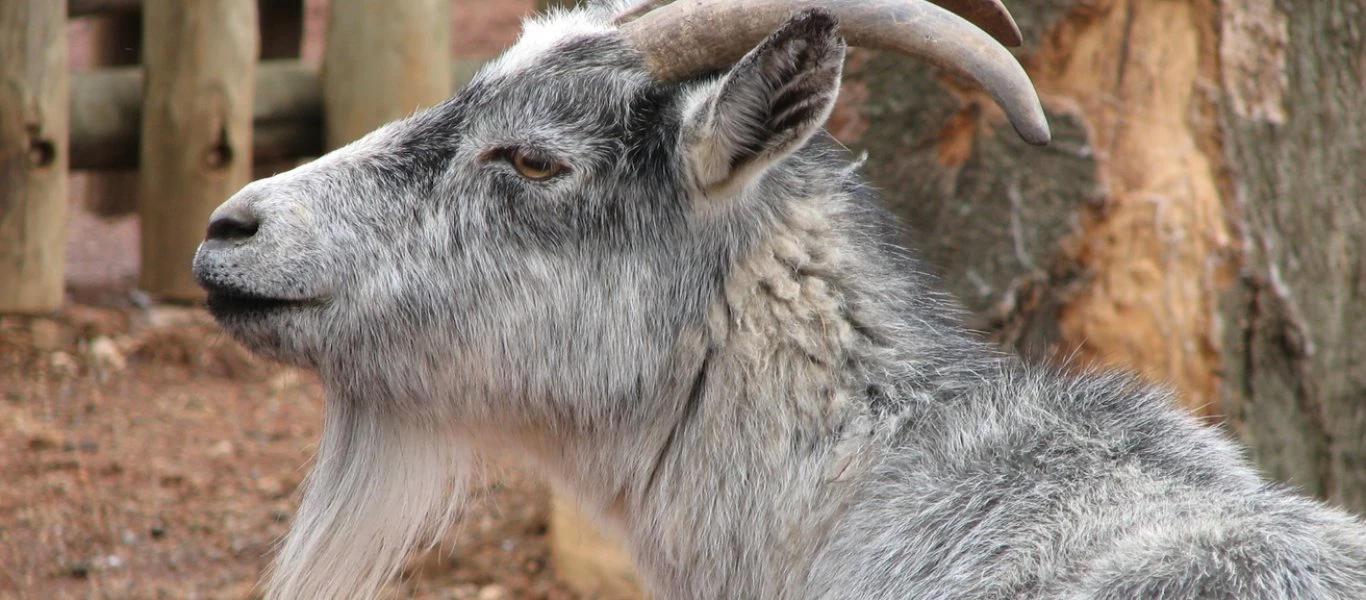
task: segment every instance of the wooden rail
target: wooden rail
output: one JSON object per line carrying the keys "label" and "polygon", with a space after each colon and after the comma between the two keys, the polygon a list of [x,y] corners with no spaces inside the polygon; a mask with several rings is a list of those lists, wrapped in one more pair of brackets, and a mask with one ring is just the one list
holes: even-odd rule
{"label": "wooden rail", "polygon": [[[143,0],[67,0],[68,13],[73,17],[81,17],[106,13],[123,12],[135,12],[141,9]],[[61,0],[46,0],[51,3],[59,4]]]}
{"label": "wooden rail", "polygon": [[[117,67],[76,74],[71,79],[71,169],[76,170],[130,169],[139,167],[138,148],[142,118],[143,77],[139,67]],[[323,108],[319,69],[295,59],[263,60],[257,66],[257,81],[252,103],[252,159],[257,164],[266,164],[319,155],[324,151],[322,118]],[[453,89],[462,86],[485,64],[483,60],[455,61],[452,73]]]}
{"label": "wooden rail", "polygon": [[[125,169],[139,167],[138,149],[143,117],[143,72],[138,66],[102,69],[75,76],[72,81],[71,116],[71,168],[79,170]],[[321,95],[316,71],[295,60],[262,61],[257,68],[257,80],[251,105],[253,128],[251,158],[256,162],[271,162],[303,156],[318,155],[321,151]]]}

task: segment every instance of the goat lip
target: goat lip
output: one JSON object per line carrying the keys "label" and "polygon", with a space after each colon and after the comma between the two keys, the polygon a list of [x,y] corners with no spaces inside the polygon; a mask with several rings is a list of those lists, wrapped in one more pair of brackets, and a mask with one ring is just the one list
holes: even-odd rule
{"label": "goat lip", "polygon": [[207,297],[207,305],[211,313],[218,317],[231,315],[262,314],[316,305],[317,300],[279,298],[259,295],[224,289],[209,289]]}

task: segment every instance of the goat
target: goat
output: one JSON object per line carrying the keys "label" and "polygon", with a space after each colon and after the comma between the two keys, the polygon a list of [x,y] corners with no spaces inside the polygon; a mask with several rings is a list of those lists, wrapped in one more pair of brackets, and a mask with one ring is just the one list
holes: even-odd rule
{"label": "goat", "polygon": [[646,11],[649,2],[615,0],[529,21],[520,41],[453,97],[295,170],[252,183],[215,210],[193,266],[213,315],[235,339],[264,356],[318,371],[327,391],[323,439],[298,513],[268,579],[275,598],[370,598],[396,576],[406,552],[432,539],[458,509],[462,483],[478,462],[494,456],[536,470],[625,539],[651,593],[658,598],[1335,598],[1366,599],[1366,528],[1359,519],[1265,481],[1226,437],[1182,412],[1168,393],[1119,374],[1070,372],[998,353],[965,329],[953,301],[934,291],[850,157],[821,131],[839,89],[846,41],[921,56],[968,73],[995,97],[1025,139],[1046,143],[1048,126],[1027,76],[1002,45],[968,19],[1010,42],[1019,32],[996,0],[854,0],[683,0]]}

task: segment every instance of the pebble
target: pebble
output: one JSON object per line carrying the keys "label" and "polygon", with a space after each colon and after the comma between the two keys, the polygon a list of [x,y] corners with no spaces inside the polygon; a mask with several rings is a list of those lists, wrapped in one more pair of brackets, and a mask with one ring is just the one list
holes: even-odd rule
{"label": "pebble", "polygon": [[98,372],[104,374],[118,373],[127,367],[127,360],[116,344],[109,337],[99,336],[90,341],[87,351],[90,361]]}
{"label": "pebble", "polygon": [[292,369],[285,369],[270,379],[267,384],[268,388],[274,393],[281,393],[290,391],[299,388],[302,383],[299,371]]}
{"label": "pebble", "polygon": [[477,598],[480,600],[505,600],[511,597],[507,589],[500,585],[495,584],[491,584],[480,588]]}
{"label": "pebble", "polygon": [[199,316],[195,309],[170,305],[154,305],[148,297],[148,306],[143,307],[146,309],[145,316],[147,326],[152,329],[160,329],[193,324],[198,320]]}
{"label": "pebble", "polygon": [[210,453],[212,456],[221,457],[232,455],[235,449],[233,444],[228,440],[221,440],[211,448]]}
{"label": "pebble", "polygon": [[49,359],[49,363],[55,374],[62,376],[76,376],[79,372],[79,366],[76,360],[68,353],[61,351],[56,351],[51,353]]}
{"label": "pebble", "polygon": [[278,479],[270,477],[260,477],[255,482],[256,489],[269,499],[277,499],[285,497],[287,493],[284,484]]}
{"label": "pebble", "polygon": [[479,588],[472,584],[462,583],[444,591],[441,595],[442,600],[469,600],[477,598],[479,592]]}

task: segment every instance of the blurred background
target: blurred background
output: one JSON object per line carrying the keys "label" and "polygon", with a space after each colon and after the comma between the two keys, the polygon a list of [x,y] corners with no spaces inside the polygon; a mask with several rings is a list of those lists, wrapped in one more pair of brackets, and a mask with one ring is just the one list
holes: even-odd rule
{"label": "blurred background", "polygon": [[[0,214],[0,598],[247,598],[292,515],[293,497],[319,433],[321,394],[313,375],[259,361],[225,338],[202,311],[187,267],[211,210],[248,181],[290,168],[447,95],[517,37],[521,18],[559,2],[509,0],[0,0]],[[1019,140],[991,99],[960,77],[932,66],[861,50],[851,51],[842,97],[828,128],[842,143],[870,155],[865,171],[903,221],[911,244],[967,307],[970,326],[1027,358],[1129,368],[1179,391],[1187,408],[1242,440],[1268,475],[1362,514],[1366,507],[1366,0],[1006,0],[1026,39],[1016,53],[1040,91],[1055,134],[1051,146],[1036,149]],[[639,598],[621,552],[533,480],[513,472],[488,477],[478,502],[439,551],[414,557],[397,595],[424,598]]]}

